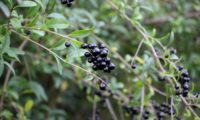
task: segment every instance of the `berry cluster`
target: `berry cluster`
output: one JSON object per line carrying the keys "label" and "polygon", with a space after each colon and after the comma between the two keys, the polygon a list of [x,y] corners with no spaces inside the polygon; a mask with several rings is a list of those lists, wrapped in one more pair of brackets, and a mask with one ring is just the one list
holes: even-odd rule
{"label": "berry cluster", "polygon": [[175,114],[175,109],[172,107],[170,107],[172,106],[166,103],[163,103],[159,105],[160,104],[154,103],[154,108],[156,112],[158,120],[163,120],[166,115],[169,115],[170,116]]}
{"label": "berry cluster", "polygon": [[183,68],[182,66],[178,66],[177,68],[180,73],[181,71],[181,74],[178,78],[179,83],[181,84],[181,89],[177,84],[175,87],[176,91],[176,95],[182,95],[183,97],[187,97],[188,95],[189,89],[189,85],[190,79],[188,71]]}
{"label": "berry cluster", "polygon": [[88,49],[88,52],[85,52],[84,56],[87,58],[88,62],[93,64],[92,68],[96,71],[97,70],[104,70],[102,71],[107,72],[109,73],[116,68],[115,67],[115,66],[111,61],[109,57],[107,57],[108,55],[108,49],[104,46],[106,45],[100,44],[98,46],[95,44],[89,44],[83,43],[85,44],[82,44],[81,48],[84,49]]}
{"label": "berry cluster", "polygon": [[147,110],[146,109],[142,115],[142,119],[144,120],[148,120],[149,118],[149,114],[151,113]]}
{"label": "berry cluster", "polygon": [[74,0],[61,0],[62,5],[63,4],[66,4],[68,6],[66,7],[71,7],[72,3]]}
{"label": "berry cluster", "polygon": [[138,108],[140,107],[134,107],[126,105],[124,105],[122,106],[125,111],[126,112],[132,116],[133,117],[139,114],[140,109]]}

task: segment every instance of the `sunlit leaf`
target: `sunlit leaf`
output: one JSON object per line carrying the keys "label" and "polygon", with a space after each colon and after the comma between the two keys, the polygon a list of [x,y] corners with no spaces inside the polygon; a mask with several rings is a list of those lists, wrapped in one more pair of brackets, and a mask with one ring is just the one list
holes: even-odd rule
{"label": "sunlit leaf", "polygon": [[17,7],[32,7],[37,6],[37,2],[36,4],[34,1],[24,0],[26,1],[22,1]]}
{"label": "sunlit leaf", "polygon": [[67,23],[69,22],[63,19],[49,19],[51,20],[47,20],[46,25],[48,28],[54,28],[63,29],[67,28],[69,24]]}

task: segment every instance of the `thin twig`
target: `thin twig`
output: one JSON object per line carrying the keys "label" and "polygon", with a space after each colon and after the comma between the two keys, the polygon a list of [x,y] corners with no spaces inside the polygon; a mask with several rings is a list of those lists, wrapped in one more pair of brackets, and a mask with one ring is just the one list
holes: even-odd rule
{"label": "thin twig", "polygon": [[119,105],[118,104],[119,108],[120,118],[121,120],[125,120],[124,117],[123,111],[121,106]]}
{"label": "thin twig", "polygon": [[142,119],[142,117],[144,106],[144,101],[145,91],[145,87],[142,87],[141,96],[141,100],[140,113],[140,119]]}
{"label": "thin twig", "polygon": [[110,99],[105,99],[106,103],[106,104],[111,115],[113,119],[114,120],[118,120],[118,119],[115,113],[109,100]]}
{"label": "thin twig", "polygon": [[139,52],[144,41],[142,40],[141,40],[135,53],[132,59],[131,64],[131,66],[134,62],[134,61],[138,55]]}

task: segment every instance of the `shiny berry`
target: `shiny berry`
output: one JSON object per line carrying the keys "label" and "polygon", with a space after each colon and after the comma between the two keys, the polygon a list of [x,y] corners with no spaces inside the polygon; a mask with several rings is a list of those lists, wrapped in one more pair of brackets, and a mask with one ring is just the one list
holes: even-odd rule
{"label": "shiny berry", "polygon": [[178,90],[179,88],[179,86],[177,85],[175,85],[175,89]]}
{"label": "shiny berry", "polygon": [[91,55],[91,53],[87,52],[85,52],[84,55],[86,57],[90,57]]}
{"label": "shiny berry", "polygon": [[165,78],[161,76],[158,76],[158,80],[161,81],[165,81]]}
{"label": "shiny berry", "polygon": [[70,42],[66,42],[65,45],[66,47],[70,47],[71,45],[71,43]]}
{"label": "shiny berry", "polygon": [[110,73],[111,72],[109,68],[107,67],[106,67],[102,70],[104,70],[104,72]]}
{"label": "shiny berry", "polygon": [[88,62],[91,63],[93,62],[92,58],[88,58]]}
{"label": "shiny berry", "polygon": [[188,77],[184,77],[183,80],[185,82],[189,82],[190,80],[190,78]]}
{"label": "shiny berry", "polygon": [[136,69],[137,65],[136,67],[136,64],[132,64],[131,67],[132,69]]}
{"label": "shiny berry", "polygon": [[89,50],[90,49],[94,49],[97,45],[92,43],[88,45]]}
{"label": "shiny berry", "polygon": [[99,89],[102,90],[106,90],[107,85],[103,82],[101,82],[99,86]]}
{"label": "shiny berry", "polygon": [[100,54],[101,57],[106,57],[108,54],[109,53],[105,50],[102,50]]}
{"label": "shiny berry", "polygon": [[106,66],[106,62],[101,62],[101,65],[104,69]]}
{"label": "shiny berry", "polygon": [[112,63],[111,62],[110,58],[105,58],[105,60],[104,61],[108,64]]}
{"label": "shiny berry", "polygon": [[98,68],[95,64],[94,66],[93,64],[92,69],[96,71],[97,69],[98,71]]}
{"label": "shiny berry", "polygon": [[99,48],[95,48],[91,51],[94,56],[96,56],[100,53],[100,49]]}
{"label": "shiny berry", "polygon": [[81,46],[82,49],[87,49],[88,47],[89,46],[85,43],[84,42]]}
{"label": "shiny berry", "polygon": [[64,4],[68,3],[68,0],[61,0],[61,3]]}
{"label": "shiny berry", "polygon": [[189,75],[188,71],[184,71],[181,75],[184,77],[188,77]]}
{"label": "shiny berry", "polygon": [[102,62],[102,58],[100,57],[98,57],[97,60],[97,62]]}
{"label": "shiny berry", "polygon": [[103,44],[99,44],[98,46],[101,50],[102,49],[107,47]]}
{"label": "shiny berry", "polygon": [[183,97],[187,97],[188,96],[188,92],[190,91],[187,90],[183,90],[183,94],[182,92]]}
{"label": "shiny berry", "polygon": [[109,66],[110,71],[111,70],[114,70],[115,68],[115,66],[112,62]]}
{"label": "shiny berry", "polygon": [[183,66],[178,65],[177,67],[179,71],[182,71],[183,70]]}
{"label": "shiny berry", "polygon": [[189,84],[186,82],[185,84],[184,82],[183,88],[186,90],[190,89],[189,88]]}

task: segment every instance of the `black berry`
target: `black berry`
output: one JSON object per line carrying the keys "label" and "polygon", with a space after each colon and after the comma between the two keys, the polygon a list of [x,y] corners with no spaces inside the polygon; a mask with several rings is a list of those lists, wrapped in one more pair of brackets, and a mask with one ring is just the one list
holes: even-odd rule
{"label": "black berry", "polygon": [[71,43],[70,42],[66,42],[65,45],[66,47],[70,47],[71,45]]}
{"label": "black berry", "polygon": [[86,57],[90,57],[91,55],[91,53],[87,52],[85,52],[84,55]]}
{"label": "black berry", "polygon": [[103,82],[100,82],[99,89],[102,90],[106,90],[107,85]]}
{"label": "black berry", "polygon": [[132,64],[131,67],[132,69],[136,69],[137,65],[136,67],[136,64]]}
{"label": "black berry", "polygon": [[82,49],[87,49],[88,47],[89,46],[85,43],[84,42],[81,46]]}

